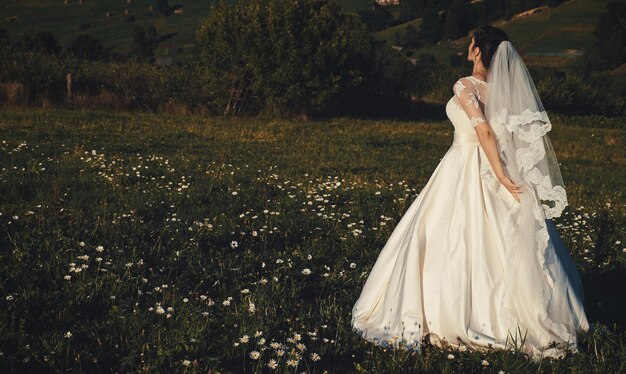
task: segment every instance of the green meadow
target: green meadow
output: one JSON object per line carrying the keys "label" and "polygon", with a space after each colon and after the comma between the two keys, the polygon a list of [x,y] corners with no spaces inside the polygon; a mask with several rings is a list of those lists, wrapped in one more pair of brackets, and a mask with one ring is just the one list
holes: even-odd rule
{"label": "green meadow", "polygon": [[0,107],[0,125],[0,371],[5,372],[301,372],[318,373],[353,372],[396,373],[415,371],[434,373],[623,372],[626,359],[626,306],[623,300],[626,263],[624,185],[626,170],[624,118],[578,117],[549,114],[554,124],[550,137],[560,162],[570,204],[555,223],[582,275],[587,316],[596,329],[580,336],[580,351],[561,360],[529,361],[517,350],[482,353],[424,347],[423,354],[380,347],[362,339],[350,329],[350,311],[377,256],[401,216],[421,190],[452,142],[453,126],[449,121],[405,121],[340,118],[311,121],[218,118],[137,113]]}

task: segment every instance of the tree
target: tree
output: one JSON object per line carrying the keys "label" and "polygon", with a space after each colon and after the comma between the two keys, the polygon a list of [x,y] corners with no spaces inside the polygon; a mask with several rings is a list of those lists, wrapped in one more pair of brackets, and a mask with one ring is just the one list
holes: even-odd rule
{"label": "tree", "polygon": [[48,53],[54,54],[58,54],[60,52],[61,48],[58,43],[55,37],[50,32],[44,31],[42,32],[38,32],[33,40],[35,50],[36,49]]}
{"label": "tree", "polygon": [[413,25],[410,24],[406,26],[404,36],[403,44],[408,47],[411,48],[415,48],[419,47],[420,39],[420,35],[418,31]]}
{"label": "tree", "polygon": [[456,39],[466,35],[470,28],[469,15],[471,10],[465,0],[455,0],[447,9],[444,29],[443,34],[443,39]]}
{"label": "tree", "polygon": [[424,8],[426,8],[427,2],[424,0],[401,0],[399,8],[399,14],[400,12],[399,18],[402,22],[406,22],[414,19],[419,16],[419,15]]}
{"label": "tree", "polygon": [[375,32],[382,30],[388,27],[389,23],[393,18],[393,16],[388,10],[380,8],[375,8],[374,10],[362,11],[358,11],[358,14],[362,21],[368,25],[370,31]]}
{"label": "tree", "polygon": [[393,35],[394,35],[394,45],[398,46],[402,45],[402,34],[400,30],[396,29]]}
{"label": "tree", "polygon": [[423,18],[420,29],[420,33],[423,40],[429,43],[434,44],[440,40],[443,33],[443,23],[436,8],[432,7],[427,9],[424,13]]}
{"label": "tree", "polygon": [[144,29],[143,26],[137,25],[133,30],[132,49],[132,53],[137,60],[142,61],[147,61],[151,62],[154,58],[154,50],[159,42],[155,26],[151,25]]}
{"label": "tree", "polygon": [[77,36],[67,45],[66,50],[70,53],[78,58],[92,61],[106,58],[107,52],[101,41],[89,34],[81,34]]}
{"label": "tree", "polygon": [[164,15],[166,17],[170,15],[171,13],[171,8],[168,2],[168,0],[157,0],[156,10],[160,13]]}
{"label": "tree", "polygon": [[340,99],[355,93],[368,78],[367,72],[372,63],[373,38],[367,27],[356,15],[346,14],[333,2],[310,0],[295,1],[273,0],[252,0],[246,3],[240,2],[231,5],[221,2],[212,4],[208,16],[202,23],[196,34],[199,49],[198,67],[211,85],[207,88],[216,104],[226,108],[231,98],[231,89],[242,89],[249,94],[244,104],[248,110],[273,115],[307,115],[337,110]]}
{"label": "tree", "polygon": [[593,32],[596,39],[596,45],[592,52],[591,62],[593,63],[595,70],[611,69],[626,62],[626,4],[622,1],[611,1],[605,6],[606,11],[600,15]]}

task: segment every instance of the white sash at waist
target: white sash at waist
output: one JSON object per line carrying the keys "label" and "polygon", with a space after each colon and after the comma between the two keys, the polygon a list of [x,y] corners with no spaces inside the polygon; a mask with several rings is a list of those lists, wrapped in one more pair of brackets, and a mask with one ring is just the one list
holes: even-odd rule
{"label": "white sash at waist", "polygon": [[462,133],[455,131],[454,132],[454,136],[453,145],[480,145],[479,139],[476,133],[475,132],[467,133]]}

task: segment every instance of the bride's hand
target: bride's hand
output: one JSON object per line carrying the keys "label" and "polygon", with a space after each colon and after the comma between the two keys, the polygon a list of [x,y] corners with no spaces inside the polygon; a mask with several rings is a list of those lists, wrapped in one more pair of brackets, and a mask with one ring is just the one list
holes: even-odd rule
{"label": "bride's hand", "polygon": [[520,187],[519,187],[507,176],[505,175],[497,179],[507,188],[507,189],[513,196],[518,203],[520,203],[520,199],[518,195],[519,194],[523,192]]}

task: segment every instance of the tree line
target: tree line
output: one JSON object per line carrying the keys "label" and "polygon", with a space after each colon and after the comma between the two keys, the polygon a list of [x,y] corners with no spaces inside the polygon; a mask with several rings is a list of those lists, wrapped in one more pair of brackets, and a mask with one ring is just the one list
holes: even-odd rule
{"label": "tree line", "polygon": [[[425,97],[428,101],[443,102],[451,96],[451,86],[456,77],[467,73],[467,66],[451,66],[441,63],[432,55],[419,54],[412,62],[383,42],[374,39],[369,25],[359,15],[345,13],[335,2],[312,0],[290,1],[270,0],[253,0],[228,4],[222,1],[211,5],[209,13],[196,31],[194,48],[179,65],[158,67],[154,63],[154,50],[164,35],[158,35],[154,26],[138,27],[133,30],[132,48],[124,53],[115,51],[88,34],[79,34],[62,49],[51,33],[44,32],[10,41],[6,32],[0,31],[0,100],[5,102],[130,110],[171,111],[222,115],[232,113],[275,116],[372,115],[404,115],[415,110],[415,101]],[[623,6],[611,1],[596,30],[597,48],[581,61],[577,75],[555,71],[531,71],[547,108],[569,113],[624,114],[623,95],[614,96],[604,90],[601,80],[591,85],[583,79],[595,69],[610,69],[624,62],[624,48],[615,48],[624,35]],[[430,11],[429,1],[422,1],[424,12]],[[453,0],[448,10],[462,2]],[[161,9],[167,13],[169,8],[164,4]]]}

